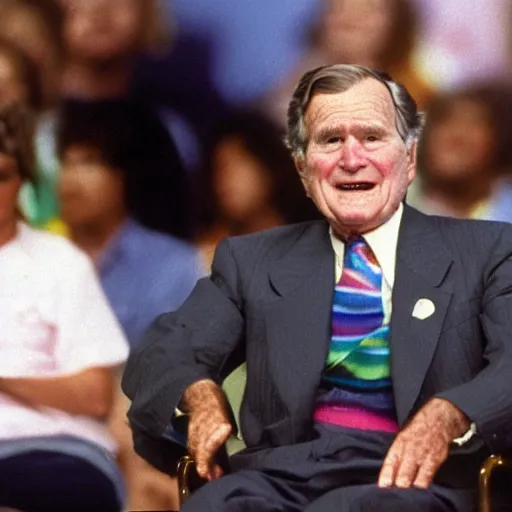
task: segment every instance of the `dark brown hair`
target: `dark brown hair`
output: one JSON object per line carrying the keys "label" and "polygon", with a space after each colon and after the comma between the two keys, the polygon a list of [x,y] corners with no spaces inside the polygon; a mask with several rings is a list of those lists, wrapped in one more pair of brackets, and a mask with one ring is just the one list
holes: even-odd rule
{"label": "dark brown hair", "polygon": [[261,171],[268,179],[270,190],[270,202],[286,223],[291,223],[322,218],[311,200],[307,198],[293,161],[283,141],[281,130],[269,119],[258,112],[242,110],[232,113],[220,121],[213,128],[206,146],[204,165],[198,176],[196,190],[198,210],[197,214],[196,233],[201,237],[221,219],[222,213],[214,192],[215,171],[214,154],[221,143],[231,139],[239,141],[244,149],[259,163]]}
{"label": "dark brown hair", "polygon": [[510,144],[510,134],[512,127],[512,93],[509,84],[497,84],[483,84],[472,86],[456,91],[439,94],[433,98],[427,106],[426,113],[426,120],[422,140],[419,146],[418,157],[419,167],[428,174],[428,158],[425,152],[428,140],[432,132],[436,130],[437,126],[451,115],[453,108],[458,102],[467,101],[478,104],[484,107],[488,116],[489,124],[496,144],[493,161],[489,165],[496,170],[506,170],[512,166],[512,148]]}
{"label": "dark brown hair", "polygon": [[34,176],[34,159],[33,136],[33,116],[30,110],[24,104],[18,103],[0,107],[0,152],[13,157],[17,162],[19,174],[23,180],[33,180]]}

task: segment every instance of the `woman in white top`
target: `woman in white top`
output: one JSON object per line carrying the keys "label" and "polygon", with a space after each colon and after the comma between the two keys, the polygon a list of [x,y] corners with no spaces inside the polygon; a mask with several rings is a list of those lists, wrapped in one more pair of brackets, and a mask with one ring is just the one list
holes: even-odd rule
{"label": "woman in white top", "polygon": [[122,481],[114,459],[116,447],[108,432],[106,418],[111,410],[116,370],[127,359],[128,347],[120,328],[102,293],[92,266],[87,257],[62,238],[33,230],[21,220],[17,210],[17,196],[22,183],[30,177],[33,159],[29,116],[22,107],[13,105],[0,111],[0,504],[26,511],[118,511],[122,509],[123,496]]}

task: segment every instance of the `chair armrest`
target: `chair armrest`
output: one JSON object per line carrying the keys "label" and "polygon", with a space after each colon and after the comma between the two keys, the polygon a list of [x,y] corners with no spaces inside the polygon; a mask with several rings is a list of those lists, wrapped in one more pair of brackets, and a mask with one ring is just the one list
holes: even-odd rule
{"label": "chair armrest", "polygon": [[178,461],[177,468],[177,477],[180,508],[186,502],[192,492],[196,490],[207,482],[200,478],[196,471],[195,461],[191,455],[185,455]]}
{"label": "chair armrest", "polygon": [[482,464],[479,475],[479,512],[492,512],[491,493],[491,477],[496,469],[501,468],[512,468],[512,454],[505,455],[491,455]]}
{"label": "chair armrest", "polygon": [[[178,484],[180,506],[183,505],[192,493],[207,483],[207,480],[201,478],[197,473],[195,460],[189,453],[178,460],[176,472]],[[228,457],[225,445],[224,445],[215,456],[215,463],[219,465],[225,474],[229,473],[229,464]]]}

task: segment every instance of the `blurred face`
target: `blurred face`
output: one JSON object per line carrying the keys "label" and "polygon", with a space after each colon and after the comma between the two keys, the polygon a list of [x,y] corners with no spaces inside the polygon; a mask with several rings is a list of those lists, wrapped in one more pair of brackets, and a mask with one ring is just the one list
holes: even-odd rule
{"label": "blurred face", "polygon": [[3,37],[16,45],[38,66],[45,98],[50,99],[54,98],[56,94],[56,90],[60,72],[59,57],[54,46],[50,43],[51,39],[49,35],[48,29],[35,11],[27,7],[18,6],[10,9],[5,12],[0,12],[0,31]]}
{"label": "blurred face", "polygon": [[308,194],[338,234],[363,233],[371,230],[386,222],[397,209],[415,175],[415,146],[408,152],[397,130],[394,106],[390,94],[384,85],[373,79],[366,79],[344,92],[333,94],[316,94],[310,102],[305,118],[309,141],[304,158],[296,161]]}
{"label": "blurred face", "polygon": [[440,180],[450,182],[456,182],[484,174],[491,175],[491,168],[495,147],[495,142],[489,114],[486,105],[470,99],[458,99],[445,115],[444,119],[440,120],[425,139],[425,149],[428,171],[431,177]]}
{"label": "blurred face", "polygon": [[28,96],[28,90],[23,82],[16,66],[11,57],[6,54],[2,54],[0,49],[0,106],[3,106],[12,103],[26,100]]}
{"label": "blurred face", "polygon": [[6,238],[6,233],[13,233],[17,220],[16,206],[17,204],[18,193],[22,183],[18,170],[17,161],[12,157],[0,152],[0,243],[4,243]]}
{"label": "blurred face", "polygon": [[378,65],[377,60],[383,49],[387,44],[392,26],[393,6],[391,0],[329,0],[327,9],[324,15],[322,25],[321,43],[324,49],[334,60],[349,63],[371,65]]}
{"label": "blurred face", "polygon": [[124,187],[121,175],[102,161],[97,151],[86,147],[72,146],[63,153],[59,187],[59,194],[62,218],[71,228],[100,225],[124,215]]}
{"label": "blurred face", "polygon": [[138,46],[141,28],[142,4],[143,0],[62,0],[66,9],[65,38],[71,57],[102,62],[111,60],[131,54]]}
{"label": "blurred face", "polygon": [[268,202],[270,193],[270,184],[265,170],[259,162],[249,153],[237,138],[229,138],[219,144],[214,156],[214,192],[216,196],[222,213],[232,220],[242,222],[265,208]]}

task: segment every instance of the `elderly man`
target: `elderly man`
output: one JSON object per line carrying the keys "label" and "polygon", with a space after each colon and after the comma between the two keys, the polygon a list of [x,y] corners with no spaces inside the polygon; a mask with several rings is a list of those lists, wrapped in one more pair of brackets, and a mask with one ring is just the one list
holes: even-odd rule
{"label": "elderly man", "polygon": [[[417,142],[421,122],[413,100],[404,88],[379,72],[358,66],[334,65],[305,73],[295,92],[289,108],[288,142],[306,191],[328,220],[289,226],[223,241],[218,247],[210,279],[201,280],[182,309],[157,319],[138,353],[133,355],[124,377],[125,392],[133,399],[130,418],[135,434],[148,440],[139,447],[150,459],[158,450],[147,448],[168,426],[177,405],[190,414],[188,445],[197,462],[198,473],[212,481],[192,496],[183,511],[333,512],[390,511],[469,511],[474,504],[476,468],[486,453],[512,445],[512,394],[507,391],[512,373],[512,230],[504,224],[427,217],[402,203],[415,174]],[[241,411],[242,432],[249,448],[230,458],[232,473],[225,476],[213,457],[232,430],[228,405],[218,383],[233,362],[247,361],[247,385]]]}

